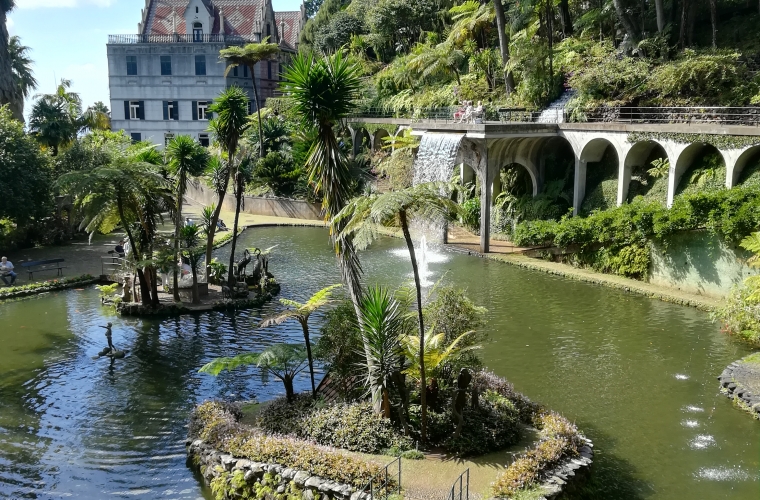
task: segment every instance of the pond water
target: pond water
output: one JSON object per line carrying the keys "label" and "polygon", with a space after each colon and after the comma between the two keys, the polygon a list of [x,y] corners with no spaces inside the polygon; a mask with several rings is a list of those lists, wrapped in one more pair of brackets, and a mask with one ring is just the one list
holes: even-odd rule
{"label": "pond water", "polygon": [[[475,302],[488,308],[488,341],[482,353],[487,366],[513,381],[518,390],[574,420],[594,440],[598,453],[592,481],[575,497],[609,499],[760,499],[760,425],[718,394],[716,377],[729,362],[746,354],[748,350],[725,337],[703,312],[455,253],[439,252],[428,259],[433,281],[440,278],[466,288]],[[110,318],[97,299],[97,290],[69,290],[0,305],[0,498],[141,498],[194,499],[211,497],[186,464],[184,444],[188,411],[198,402],[208,398],[266,399],[283,391],[280,382],[262,380],[254,369],[243,369],[215,378],[196,372],[210,358],[254,350],[274,342],[302,340],[297,322],[261,332],[254,327],[256,320],[278,304],[236,314],[212,313],[160,321]],[[340,279],[324,230],[297,228],[261,228],[244,232],[243,246],[277,246],[270,268],[281,282],[283,297],[305,300],[313,292]],[[368,282],[399,284],[409,279],[410,268],[400,240],[385,239],[362,256]],[[105,343],[103,324],[114,321],[114,344],[130,350],[128,358],[114,362],[90,359]],[[297,390],[309,387],[306,375],[297,381]]]}

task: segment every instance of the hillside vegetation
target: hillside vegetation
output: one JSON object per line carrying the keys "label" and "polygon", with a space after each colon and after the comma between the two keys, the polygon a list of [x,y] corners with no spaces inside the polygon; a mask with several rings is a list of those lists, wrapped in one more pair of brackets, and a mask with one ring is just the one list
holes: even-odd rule
{"label": "hillside vegetation", "polygon": [[422,108],[454,105],[461,100],[484,101],[492,112],[497,105],[540,108],[558,96],[565,87],[578,91],[571,104],[580,120],[584,110],[606,106],[640,105],[653,106],[717,105],[738,106],[760,104],[760,12],[758,3],[721,0],[662,0],[636,2],[632,0],[602,0],[587,2],[572,0],[505,0],[501,2],[470,0],[325,0],[302,32],[301,49],[326,54],[345,49],[360,61],[365,78],[365,108],[377,107],[398,112],[415,112]]}

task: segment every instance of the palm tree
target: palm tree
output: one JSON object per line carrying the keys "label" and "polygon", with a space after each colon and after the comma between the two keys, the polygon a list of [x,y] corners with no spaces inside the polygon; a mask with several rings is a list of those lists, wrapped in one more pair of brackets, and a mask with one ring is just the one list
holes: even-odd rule
{"label": "palm tree", "polygon": [[218,198],[218,202],[214,207],[211,215],[206,226],[206,235],[207,239],[205,260],[206,264],[206,274],[209,274],[209,265],[211,261],[213,248],[213,242],[218,220],[229,183],[230,174],[229,165],[219,156],[215,154],[210,157],[207,172],[209,176],[215,192]]}
{"label": "palm tree", "polygon": [[424,351],[424,366],[426,372],[435,374],[443,365],[457,361],[464,354],[473,350],[480,349],[480,345],[459,345],[469,336],[475,332],[471,331],[463,333],[455,339],[446,347],[445,342],[445,332],[433,335],[431,330],[424,339],[424,346],[421,346],[420,336],[414,335],[403,336],[400,340],[404,356],[411,363],[403,372],[416,380],[421,380],[421,370],[419,353]]}
{"label": "palm tree", "polygon": [[[167,165],[174,178],[174,190],[176,198],[175,215],[175,230],[174,239],[175,255],[179,256],[180,244],[180,232],[183,225],[182,210],[188,178],[201,175],[205,171],[208,161],[209,155],[207,150],[188,135],[179,135],[170,141],[166,149]],[[173,290],[174,301],[180,302],[178,286],[178,270],[175,264],[173,272],[174,285]]]}
{"label": "palm tree", "polygon": [[443,194],[452,192],[455,187],[447,183],[438,182],[422,184],[401,190],[354,198],[331,222],[334,231],[340,229],[339,239],[352,238],[358,249],[366,248],[379,234],[379,228],[390,226],[400,227],[404,236],[410,256],[416,292],[420,345],[419,355],[421,376],[421,435],[423,442],[426,438],[426,420],[427,414],[424,354],[425,336],[420,279],[413,241],[409,229],[409,220],[414,217],[424,220],[433,220],[457,213],[458,205]]}
{"label": "palm tree", "polygon": [[385,288],[378,286],[367,288],[361,299],[360,306],[361,313],[358,317],[367,356],[366,368],[373,401],[380,401],[381,412],[385,418],[390,418],[390,386],[393,373],[400,369],[399,361],[401,353],[400,338],[406,331],[406,323],[401,305]]}
{"label": "palm tree", "polygon": [[16,83],[14,79],[12,61],[9,49],[9,37],[6,25],[7,13],[11,11],[15,6],[14,0],[0,0],[0,106],[9,105],[14,118],[23,122],[23,97],[18,93]]}
{"label": "palm tree", "polygon": [[226,76],[233,67],[243,66],[247,67],[251,75],[258,119],[259,143],[259,156],[263,158],[262,126],[261,113],[255,74],[255,65],[262,61],[272,59],[280,50],[278,44],[268,43],[268,37],[266,37],[259,43],[251,43],[244,46],[233,46],[220,51],[220,58],[228,63],[225,75]]}
{"label": "palm tree", "polygon": [[[192,304],[200,304],[197,275],[197,271],[204,253],[203,248],[199,247],[200,235],[200,228],[197,226],[186,226],[181,229],[179,236],[182,242],[182,256],[187,258],[190,263],[193,281],[192,288]],[[176,264],[175,267],[175,284],[174,288],[175,292],[175,298],[178,295],[176,291],[178,288],[176,278]]]}
{"label": "palm tree", "polygon": [[[108,234],[121,224],[127,234],[141,287],[142,300],[145,305],[151,303],[151,291],[142,268],[143,258],[150,259],[159,221],[162,213],[170,209],[174,199],[166,181],[157,166],[144,160],[153,156],[146,152],[154,147],[141,144],[131,147],[124,147],[120,144],[106,143],[103,147],[109,158],[108,162],[90,170],[80,170],[65,174],[57,180],[56,186],[75,196],[75,204],[81,209],[83,220],[81,227],[91,234],[97,231]],[[152,297],[154,305],[158,297]],[[151,281],[155,284],[155,275]]]}
{"label": "palm tree", "polygon": [[311,314],[320,308],[331,303],[331,292],[342,285],[331,285],[317,292],[305,303],[301,303],[286,299],[280,299],[281,303],[289,308],[276,315],[264,319],[260,325],[261,329],[275,325],[279,325],[290,319],[294,319],[299,322],[303,330],[310,374],[313,398],[317,398],[314,376],[313,360],[309,332],[308,321]]}
{"label": "palm tree", "polygon": [[452,75],[456,77],[458,85],[461,85],[460,74],[460,70],[466,59],[464,52],[456,47],[451,43],[447,41],[434,46],[425,46],[408,63],[409,68],[414,70],[424,79],[437,76],[448,77]]}
{"label": "palm tree", "polygon": [[[343,56],[340,51],[329,57],[316,58],[312,55],[297,55],[286,70],[284,76],[283,91],[293,99],[295,112],[300,116],[304,130],[316,129],[316,137],[309,151],[306,163],[310,184],[314,186],[315,193],[321,193],[325,219],[329,220],[340,212],[349,200],[354,179],[348,160],[337,139],[335,129],[349,114],[360,94],[361,84],[358,67]],[[336,231],[332,230],[331,235],[343,277],[358,317],[362,316],[360,306],[361,291],[360,279],[361,267],[350,237],[338,240]],[[379,392],[375,389],[381,384],[370,371],[370,387],[373,395]],[[381,400],[373,399],[375,411],[381,412]],[[364,345],[368,364],[372,364],[366,339]]]}
{"label": "palm tree", "polygon": [[[493,2],[481,3],[476,0],[465,0],[464,2],[449,9],[454,24],[449,31],[448,41],[460,46],[470,39],[479,39],[485,43],[484,32],[491,26],[494,21],[495,16]],[[483,42],[481,46],[486,46]]]}
{"label": "palm tree", "polygon": [[[210,127],[214,132],[218,141],[226,153],[229,172],[234,181],[236,200],[236,207],[234,220],[228,277],[228,282],[231,287],[233,283],[233,268],[237,238],[239,216],[244,188],[244,173],[241,169],[241,160],[236,158],[240,139],[249,126],[247,118],[247,110],[248,96],[241,88],[234,86],[223,91],[210,107],[210,111],[217,115],[211,122]],[[220,198],[217,209],[219,213],[224,198]],[[214,226],[217,220],[213,220]]]}
{"label": "palm tree", "polygon": [[87,108],[82,117],[84,127],[90,130],[111,130],[111,121],[110,112],[107,106],[102,101],[98,101],[93,105]]}
{"label": "palm tree", "polygon": [[229,358],[216,358],[202,367],[198,372],[207,373],[216,376],[224,370],[231,370],[240,366],[255,365],[265,372],[274,376],[283,382],[286,393],[286,397],[289,402],[293,400],[294,394],[293,381],[296,376],[306,368],[307,357],[305,347],[300,344],[276,344],[269,347],[260,353],[248,353]]}
{"label": "palm tree", "polygon": [[[16,92],[25,99],[29,97],[31,90],[36,89],[38,84],[34,76],[31,68],[33,61],[28,57],[27,52],[31,49],[21,44],[19,36],[12,36],[9,41],[8,47],[13,75],[16,85]],[[22,101],[22,111],[23,109],[23,99]]]}
{"label": "palm tree", "polygon": [[74,141],[82,127],[81,115],[82,111],[81,99],[78,94],[69,91],[72,82],[63,78],[53,94],[45,94],[34,96],[38,99],[33,106],[29,126],[29,131],[38,141],[42,145],[51,149],[53,157],[57,155],[60,147],[68,145]]}

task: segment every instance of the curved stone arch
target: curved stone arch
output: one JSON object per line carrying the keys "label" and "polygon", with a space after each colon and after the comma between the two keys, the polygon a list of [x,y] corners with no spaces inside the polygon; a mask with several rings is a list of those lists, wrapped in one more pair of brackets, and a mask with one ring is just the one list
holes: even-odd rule
{"label": "curved stone arch", "polygon": [[496,142],[489,149],[489,169],[493,169],[493,184],[492,189],[494,199],[500,190],[500,186],[499,173],[504,166],[512,164],[518,164],[525,168],[531,178],[533,190],[532,195],[536,196],[541,188],[541,181],[538,160],[542,145],[546,138],[540,137],[527,138],[505,139]]}
{"label": "curved stone arch", "polygon": [[[683,175],[693,164],[698,155],[707,147],[715,147],[705,143],[693,143],[683,148],[678,155],[674,163],[671,158],[671,163],[669,175],[667,203],[668,208],[672,206],[676,191]],[[725,165],[727,165],[726,159],[724,153],[717,148],[714,149],[718,152],[723,160]]]}
{"label": "curved stone arch", "polygon": [[610,137],[602,137],[598,136],[590,138],[581,144],[576,157],[576,166],[574,180],[574,195],[573,206],[575,216],[579,213],[586,194],[586,178],[587,162],[600,162],[608,147],[612,147],[615,151],[618,163],[618,181],[620,177],[620,170],[621,158],[625,158],[626,154]]}
{"label": "curved stone arch", "polygon": [[[384,146],[383,139],[386,137],[390,137],[391,135],[387,130],[383,129],[378,129],[372,134],[371,141],[371,148],[372,152],[378,151]],[[395,136],[395,134],[392,135]]]}
{"label": "curved stone arch", "polygon": [[[730,184],[727,182],[727,187],[730,188],[738,185],[742,173],[748,162],[752,159],[760,156],[760,145],[756,145],[749,147],[740,153],[733,164],[733,167],[729,170],[728,162],[726,162],[727,172],[727,180]],[[723,155],[725,160],[727,155]]]}
{"label": "curved stone arch", "polygon": [[360,127],[356,129],[349,127],[352,143],[352,152],[354,157],[361,153],[362,148],[365,146],[372,151],[372,138],[369,133],[364,127]]}
{"label": "curved stone arch", "polygon": [[635,167],[639,167],[643,166],[656,147],[661,148],[665,154],[665,158],[669,159],[668,153],[663,144],[654,140],[647,140],[634,143],[628,150],[626,155],[622,163],[622,168],[618,185],[618,190],[617,205],[619,206],[624,203],[628,195],[632,169]]}

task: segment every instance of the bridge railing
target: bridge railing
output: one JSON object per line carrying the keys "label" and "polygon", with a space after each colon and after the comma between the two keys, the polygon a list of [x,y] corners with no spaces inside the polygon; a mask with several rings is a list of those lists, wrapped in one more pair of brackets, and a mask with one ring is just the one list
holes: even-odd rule
{"label": "bridge railing", "polygon": [[[386,119],[406,119],[413,123],[423,121],[441,123],[467,123],[455,114],[462,108],[456,106],[444,107],[420,108],[410,112],[397,112],[383,108],[366,108],[358,110],[349,117],[357,120]],[[504,108],[486,107],[479,123],[485,122],[508,122],[529,123],[537,121],[541,111],[522,108]]]}
{"label": "bridge railing", "polygon": [[668,124],[708,124],[760,126],[760,107],[611,107],[585,111],[572,111],[566,110],[566,121],[581,122],[639,123]]}

